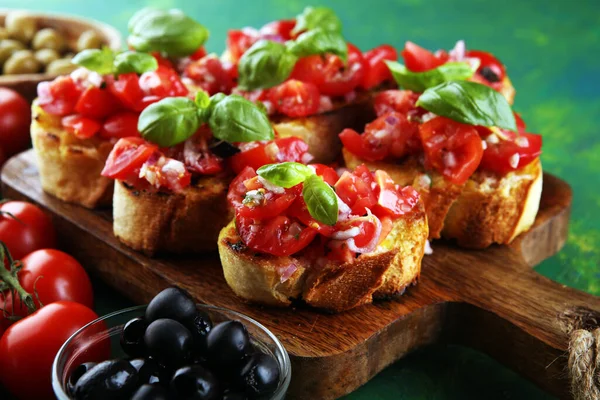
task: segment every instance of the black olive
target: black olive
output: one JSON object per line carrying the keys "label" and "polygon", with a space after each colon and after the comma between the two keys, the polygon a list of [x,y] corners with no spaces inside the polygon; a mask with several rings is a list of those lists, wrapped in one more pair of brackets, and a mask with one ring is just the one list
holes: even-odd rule
{"label": "black olive", "polygon": [[145,348],[143,339],[147,324],[143,318],[133,318],[125,324],[121,333],[120,344],[123,350],[131,357],[139,357],[145,355]]}
{"label": "black olive", "polygon": [[239,386],[244,388],[247,394],[254,398],[260,396],[264,396],[272,393],[277,389],[279,381],[279,367],[277,361],[272,357],[264,353],[256,353],[246,359],[245,363],[241,369],[240,374],[237,378],[237,382]]}
{"label": "black olive", "polygon": [[209,361],[216,367],[218,372],[231,369],[232,367],[240,364],[242,359],[251,347],[248,333],[244,325],[238,321],[225,321],[214,326],[207,336],[207,356]]}
{"label": "black olive", "polygon": [[235,392],[228,390],[227,389],[224,393],[222,400],[248,400],[248,398],[246,394],[241,392]]}
{"label": "black olive", "polygon": [[102,399],[126,399],[130,397],[138,385],[138,377],[137,372],[133,366],[126,360],[109,360],[98,364],[81,376],[74,388],[74,397],[76,400],[81,399],[89,400]]}
{"label": "black olive", "polygon": [[489,67],[485,66],[486,67],[482,67],[479,71],[479,74],[483,76],[486,80],[492,83],[499,82],[500,80],[499,76]]}
{"label": "black olive", "polygon": [[149,355],[159,362],[168,367],[176,368],[191,361],[194,343],[192,335],[188,329],[180,323],[174,320],[162,318],[156,320],[150,324],[146,330],[144,337],[144,341]]}
{"label": "black olive", "polygon": [[136,391],[131,400],[168,400],[169,398],[167,390],[161,386],[157,385],[148,384],[144,384]]}
{"label": "black olive", "polygon": [[203,356],[206,352],[206,338],[213,326],[212,322],[209,316],[205,313],[199,310],[198,309],[194,319],[189,323],[185,325],[191,332],[194,339],[195,347],[195,351],[198,356]]}
{"label": "black olive", "polygon": [[71,374],[67,382],[67,390],[68,394],[72,395],[76,384],[79,379],[88,371],[94,367],[98,363],[92,362],[86,362],[88,363],[83,363],[76,367]]}
{"label": "black olive", "polygon": [[158,362],[151,358],[140,358],[136,359],[130,360],[131,365],[137,370],[138,374],[138,383],[142,384],[149,383],[147,384],[161,383],[170,381],[170,377],[168,376],[168,372],[165,367],[161,366]]}
{"label": "black olive", "polygon": [[210,144],[209,147],[212,153],[219,157],[224,158],[230,157],[242,151],[237,147],[225,141],[217,141]]}
{"label": "black olive", "polygon": [[196,303],[189,294],[181,289],[175,287],[171,287],[162,291],[152,299],[147,307],[145,314],[145,318],[149,324],[158,319],[165,318],[172,319],[186,325],[190,323],[195,317],[197,312]]}
{"label": "black olive", "polygon": [[172,392],[176,398],[205,400],[220,399],[221,393],[217,379],[210,371],[199,365],[194,365],[181,368],[176,371],[171,381],[170,387]]}

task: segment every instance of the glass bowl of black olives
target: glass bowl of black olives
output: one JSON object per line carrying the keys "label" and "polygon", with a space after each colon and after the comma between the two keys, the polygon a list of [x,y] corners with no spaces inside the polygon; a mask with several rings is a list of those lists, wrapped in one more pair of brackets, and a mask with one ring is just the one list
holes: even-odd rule
{"label": "glass bowl of black olives", "polygon": [[196,303],[187,293],[177,288],[168,288],[159,293],[148,305],[130,308],[107,315],[85,326],[65,342],[55,358],[52,374],[53,388],[58,400],[87,399],[207,399],[211,400],[266,399],[284,399],[291,377],[291,367],[289,357],[284,347],[274,335],[257,321],[234,311]]}

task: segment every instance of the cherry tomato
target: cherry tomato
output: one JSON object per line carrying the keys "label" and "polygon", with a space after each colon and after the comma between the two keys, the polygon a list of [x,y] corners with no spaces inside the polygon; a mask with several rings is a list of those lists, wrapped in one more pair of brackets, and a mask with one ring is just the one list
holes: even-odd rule
{"label": "cherry tomato", "polygon": [[132,137],[139,137],[140,134],[137,128],[139,116],[139,114],[127,111],[123,111],[108,118],[104,123],[100,132],[100,138],[106,139]]}
{"label": "cherry tomato", "polygon": [[389,60],[393,61],[397,60],[398,56],[396,49],[389,45],[382,45],[368,51],[364,55],[366,72],[360,86],[365,89],[371,89],[378,86],[384,82],[393,80],[391,72],[384,61],[385,60]]}
{"label": "cherry tomato", "polygon": [[164,66],[159,65],[158,70],[146,72],[139,77],[139,85],[142,91],[148,96],[156,96],[160,99],[165,97],[182,96],[186,96],[188,93],[186,86],[182,83],[179,76],[175,70]]}
{"label": "cherry tomato", "polygon": [[[8,328],[0,340],[0,383],[19,399],[54,399],[51,383],[51,368],[56,354],[64,342],[79,329],[88,323],[98,318],[92,310],[81,304],[69,301],[58,301],[45,306],[34,313],[15,323]],[[105,354],[105,347],[101,350]]]}
{"label": "cherry tomato", "polygon": [[99,122],[93,119],[89,118],[76,114],[63,117],[61,121],[63,127],[80,139],[85,139],[93,137],[97,133],[101,130],[102,126]]}
{"label": "cherry tomato", "polygon": [[109,156],[101,174],[112,179],[126,180],[133,175],[137,175],[136,173],[142,166],[158,148],[156,145],[148,143],[144,139],[135,137],[130,137],[121,139],[116,143]]}
{"label": "cherry tomato", "polygon": [[161,53],[159,52],[151,52],[150,54],[155,58],[159,66],[161,65],[170,68],[174,68],[174,66],[172,62],[167,58],[163,57]]}
{"label": "cherry tomato", "polygon": [[81,89],[78,87],[70,76],[61,76],[50,82],[43,82],[39,84],[37,89],[38,95],[38,104],[47,112],[54,115],[64,116],[73,113],[76,105],[81,94]]}
{"label": "cherry tomato", "polygon": [[481,162],[481,168],[495,172],[503,175],[509,172],[523,168],[541,155],[542,139],[541,135],[529,133],[522,133],[518,136],[511,140],[504,140],[500,139],[497,143],[487,143],[487,148],[484,150]]}
{"label": "cherry tomato", "polygon": [[478,167],[483,155],[483,148],[481,139],[475,127],[457,122],[444,117],[436,117],[420,126],[419,132],[424,148],[426,166],[437,170],[451,182],[460,185],[467,181],[468,179]]}
{"label": "cherry tomato", "polygon": [[31,121],[31,110],[29,104],[23,97],[13,90],[6,88],[0,88],[0,147],[4,152],[4,156],[8,157],[27,148],[30,142],[29,128]]}
{"label": "cherry tomato", "polygon": [[274,104],[277,111],[290,117],[302,117],[314,114],[319,110],[320,96],[318,88],[313,84],[291,79],[271,89],[270,94],[270,101]]}
{"label": "cherry tomato", "polygon": [[274,21],[266,24],[259,30],[259,34],[263,37],[278,36],[284,41],[292,39],[292,35],[291,32],[294,28],[296,24],[295,18],[290,20],[284,20]]}
{"label": "cherry tomato", "polygon": [[248,165],[235,177],[229,187],[227,198],[228,203],[234,208],[242,207],[242,202],[244,199],[248,190],[245,184],[246,181],[252,178],[257,176],[254,169]]}
{"label": "cherry tomato", "polygon": [[[195,61],[200,59],[206,56],[207,54],[206,50],[202,45],[198,50],[188,57],[192,60]],[[173,68],[172,65],[171,68]]]}
{"label": "cherry tomato", "polygon": [[373,179],[370,172],[368,172],[368,176],[364,177],[357,174],[346,171],[341,175],[339,180],[334,186],[336,193],[344,203],[346,203],[352,210],[352,215],[364,215],[366,212],[366,208],[371,209],[377,202],[377,198],[376,194],[373,190],[371,183]]}
{"label": "cherry tomato", "polygon": [[490,83],[501,82],[506,76],[505,67],[495,56],[488,52],[476,50],[470,50],[465,53],[465,56],[480,59],[480,64],[477,73],[487,80]]}
{"label": "cherry tomato", "polygon": [[448,56],[445,52],[437,54],[437,55],[409,41],[407,41],[404,48],[401,52],[407,68],[411,71],[416,72],[424,72],[435,68],[443,64],[448,61]]}
{"label": "cherry tomato", "polygon": [[332,186],[335,185],[339,178],[337,172],[332,168],[326,165],[322,164],[310,164],[315,169],[315,173],[319,176],[322,177],[325,182]]}
{"label": "cherry tomato", "polygon": [[411,211],[418,202],[420,197],[418,192],[410,186],[399,188],[385,171],[377,170],[374,175],[376,183],[379,187],[379,192],[377,202],[377,207],[374,211],[376,215],[385,215],[397,217],[401,216]]}
{"label": "cherry tomato", "polygon": [[357,88],[363,80],[366,71],[365,62],[362,54],[358,48],[350,43],[348,43],[348,61],[346,66],[338,56],[329,54],[325,56],[323,68],[323,73],[324,77],[323,81],[318,88],[322,94],[330,96],[343,96],[348,93]]}
{"label": "cherry tomato", "polygon": [[300,223],[286,216],[280,215],[274,218],[261,221],[257,221],[251,218],[247,218],[239,216],[236,217],[236,225],[241,238],[246,245],[253,250],[277,256],[285,256],[293,254],[305,248],[313,240],[317,233],[315,229],[305,227]]}
{"label": "cherry tomato", "polygon": [[311,55],[313,56],[302,57],[297,61],[291,74],[289,79],[293,79],[308,83],[312,83],[318,87],[323,83],[325,78],[323,69],[324,67],[324,61],[321,55]]}
{"label": "cherry tomato", "polygon": [[0,240],[6,244],[12,256],[16,260],[21,259],[28,254],[36,250],[46,248],[53,248],[56,244],[56,234],[50,217],[44,213],[41,209],[30,203],[19,201],[10,201],[0,205]]}
{"label": "cherry tomato", "polygon": [[139,79],[136,73],[120,74],[117,79],[108,79],[108,87],[111,93],[120,100],[121,103],[128,109],[139,112],[143,110],[147,104],[143,103],[144,94],[139,84]]}
{"label": "cherry tomato", "polygon": [[253,146],[243,150],[229,158],[229,162],[231,167],[235,173],[240,173],[245,167],[250,166],[255,170],[264,165],[285,161],[305,163],[308,152],[308,145],[301,139],[294,137],[280,138],[264,143],[255,142]]}
{"label": "cherry tomato", "polygon": [[260,219],[262,220],[275,217],[285,212],[292,204],[301,192],[299,186],[288,189],[282,194],[277,194],[271,193],[268,198],[263,202],[257,202],[257,204],[252,204],[246,203],[236,209],[236,215],[242,217],[247,218]]}
{"label": "cherry tomato", "polygon": [[395,111],[404,114],[413,114],[418,115],[426,112],[426,111],[416,107],[416,103],[420,95],[421,94],[406,90],[385,90],[377,93],[374,98],[374,105],[377,115],[381,116],[390,112]]}
{"label": "cherry tomato", "polygon": [[114,113],[118,108],[118,102],[110,92],[108,89],[103,89],[93,86],[86,89],[82,94],[76,104],[75,108],[75,112],[80,114],[85,117],[96,119],[102,119]]}
{"label": "cherry tomato", "polygon": [[260,36],[256,30],[252,28],[245,28],[241,30],[229,30],[227,36],[227,48],[229,52],[229,58],[235,65],[244,53],[258,40]]}
{"label": "cherry tomato", "polygon": [[209,55],[187,65],[185,69],[185,73],[189,78],[193,79],[195,84],[199,86],[211,95],[221,92],[228,94],[234,86],[234,82],[233,78],[225,68],[219,58],[214,55]]}

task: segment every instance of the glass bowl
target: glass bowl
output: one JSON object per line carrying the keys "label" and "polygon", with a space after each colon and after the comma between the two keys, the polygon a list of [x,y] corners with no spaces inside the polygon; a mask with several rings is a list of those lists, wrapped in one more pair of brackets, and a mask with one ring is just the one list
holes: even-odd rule
{"label": "glass bowl", "polygon": [[[111,313],[86,325],[73,334],[63,345],[58,352],[55,358],[52,369],[52,387],[58,400],[70,400],[66,390],[66,383],[71,371],[81,363],[90,361],[97,362],[115,358],[127,358],[119,343],[121,329],[127,321],[144,315],[146,307],[145,305],[130,308]],[[198,309],[207,313],[215,324],[227,320],[236,320],[242,322],[246,327],[251,337],[252,344],[259,350],[274,357],[280,367],[280,378],[278,388],[268,400],[275,400],[284,399],[291,379],[291,366],[289,357],[287,352],[276,336],[256,320],[235,311],[207,305],[197,304]]]}

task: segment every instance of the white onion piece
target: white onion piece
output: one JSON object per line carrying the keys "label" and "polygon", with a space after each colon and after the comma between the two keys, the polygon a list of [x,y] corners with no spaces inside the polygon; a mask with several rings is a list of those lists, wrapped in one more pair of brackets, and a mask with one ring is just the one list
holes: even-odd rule
{"label": "white onion piece", "polygon": [[425,255],[429,255],[433,254],[433,249],[431,248],[429,240],[426,240],[425,243],[424,249],[424,253]]}
{"label": "white onion piece", "polygon": [[258,176],[258,181],[268,190],[272,192],[277,194],[281,194],[285,193],[285,188],[275,185],[260,176]]}
{"label": "white onion piece", "polygon": [[360,234],[360,228],[358,227],[352,227],[346,230],[334,232],[331,236],[332,239],[337,240],[345,240],[356,237],[356,236]]}
{"label": "white onion piece", "polygon": [[342,221],[347,220],[350,216],[351,212],[351,208],[336,194],[336,196],[338,203],[338,221]]}
{"label": "white onion piece", "polygon": [[454,47],[449,53],[451,60],[456,61],[463,61],[465,57],[466,47],[464,40],[458,40]]}

